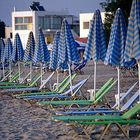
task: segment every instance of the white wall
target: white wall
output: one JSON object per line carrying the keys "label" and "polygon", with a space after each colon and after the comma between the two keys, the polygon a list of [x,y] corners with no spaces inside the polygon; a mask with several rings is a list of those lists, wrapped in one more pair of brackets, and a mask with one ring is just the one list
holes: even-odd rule
{"label": "white wall", "polygon": [[12,27],[5,27],[5,39],[11,38],[10,37],[10,33],[12,33]]}
{"label": "white wall", "polygon": [[34,25],[34,15],[34,11],[21,11],[23,12],[19,11],[20,12],[15,11],[17,12],[12,12],[12,26],[13,40],[14,42],[15,34],[18,33],[21,39],[22,44],[24,49],[26,48],[26,45],[29,33],[31,32],[29,31],[33,31],[34,33],[35,28],[34,30],[34,26],[33,26],[32,25],[32,29],[28,30],[15,30],[15,17],[33,17],[33,25]]}
{"label": "white wall", "polygon": [[[83,38],[88,37],[89,29],[83,29],[83,22],[90,22],[93,18],[94,13],[82,13],[79,15],[80,21],[80,38]],[[101,12],[102,20],[104,23],[105,13],[104,12]]]}
{"label": "white wall", "polygon": [[[14,41],[15,34],[18,33],[19,33],[19,35],[21,39],[24,49],[26,48],[26,45],[29,33],[31,30],[34,34],[35,40],[37,39],[38,33],[38,16],[53,15],[57,15],[64,16],[64,15],[66,16],[68,21],[71,25],[72,21],[72,20],[71,16],[67,15],[66,12],[62,13],[64,12],[60,12],[54,11],[56,12],[40,11],[13,11],[12,14],[12,27],[13,39]],[[33,24],[32,29],[28,30],[15,30],[15,17],[32,17]]]}

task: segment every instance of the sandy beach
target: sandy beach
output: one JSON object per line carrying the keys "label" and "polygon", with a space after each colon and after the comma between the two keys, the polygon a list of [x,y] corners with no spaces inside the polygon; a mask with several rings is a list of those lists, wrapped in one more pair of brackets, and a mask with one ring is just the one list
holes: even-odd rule
{"label": "sandy beach", "polygon": [[[100,133],[95,135],[94,133],[88,138],[83,134],[84,135],[80,134],[76,137],[75,136],[76,132],[75,132],[73,127],[69,126],[66,126],[66,124],[61,122],[55,122],[50,119],[54,115],[54,111],[50,109],[43,108],[36,105],[33,105],[21,99],[16,99],[5,93],[6,94],[0,94],[0,140],[85,140],[92,139],[94,140],[99,139]],[[114,68],[105,65],[99,62],[97,66],[97,88],[99,88],[111,77],[113,77],[117,79],[117,70]],[[89,62],[82,70],[82,74],[78,74],[78,75],[74,80],[73,84],[74,84],[81,80],[85,78],[89,75],[92,74],[90,78],[87,82],[82,88],[82,93],[88,98],[89,98],[89,94],[86,90],[93,88],[93,62]],[[125,77],[121,72],[121,92],[126,92],[129,87],[133,85],[138,79],[138,76],[133,76],[127,71]],[[110,133],[103,139],[108,140],[119,140],[126,139],[120,132],[114,131]],[[131,140],[140,140],[140,137],[137,137],[139,131],[140,134],[140,126],[133,126],[129,128],[131,129],[130,134],[132,133]],[[107,96],[108,100],[112,105],[115,101],[114,94],[117,94],[117,84],[116,84]],[[52,83],[56,82],[56,75],[52,78],[51,83]],[[51,72],[46,72],[43,78],[49,76]],[[63,74],[60,74],[60,79],[63,79]],[[138,88],[138,84],[135,90],[135,92]],[[97,128],[97,130],[101,130],[101,126],[100,128]],[[80,133],[80,130],[76,130],[79,131]]]}

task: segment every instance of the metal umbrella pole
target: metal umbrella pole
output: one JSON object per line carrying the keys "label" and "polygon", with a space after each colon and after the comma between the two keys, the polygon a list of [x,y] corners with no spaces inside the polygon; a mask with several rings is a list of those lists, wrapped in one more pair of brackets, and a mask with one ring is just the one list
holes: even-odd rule
{"label": "metal umbrella pole", "polygon": [[87,47],[86,46],[84,54],[84,58],[86,61],[90,61],[91,59],[92,58],[94,62],[94,79],[93,92],[91,94],[90,98],[91,100],[96,99],[96,85],[97,69],[96,71],[97,67],[97,63],[99,60],[104,61],[106,54],[107,47],[106,44],[105,34],[104,27],[102,21],[101,14],[99,10],[96,10],[94,14],[93,19],[91,20],[89,32],[88,36]]}

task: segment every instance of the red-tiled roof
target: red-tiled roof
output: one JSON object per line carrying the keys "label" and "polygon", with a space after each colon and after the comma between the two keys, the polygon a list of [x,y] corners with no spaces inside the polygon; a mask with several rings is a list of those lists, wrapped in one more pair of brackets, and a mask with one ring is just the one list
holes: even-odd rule
{"label": "red-tiled roof", "polygon": [[89,38],[85,37],[87,38],[76,38],[75,40],[85,43],[87,43],[87,39]]}

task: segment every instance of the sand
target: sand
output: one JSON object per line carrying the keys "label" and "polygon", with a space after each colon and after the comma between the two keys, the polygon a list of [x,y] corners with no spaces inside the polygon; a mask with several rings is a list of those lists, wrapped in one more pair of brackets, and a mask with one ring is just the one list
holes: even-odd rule
{"label": "sand", "polygon": [[[74,130],[74,128],[70,126],[66,126],[66,124],[61,122],[55,122],[51,120],[51,116],[54,115],[54,111],[50,109],[43,108],[35,105],[33,105],[21,99],[15,99],[8,95],[4,94],[0,96],[0,140],[78,140],[99,139],[100,133],[97,134],[93,133],[90,136],[90,138],[83,134],[75,135],[77,134]],[[116,69],[108,66],[104,66],[101,62],[97,66],[97,88],[100,88],[101,85],[111,77],[117,78],[117,73]],[[125,92],[134,82],[138,80],[138,79],[137,75],[133,76],[127,71],[127,75],[128,76],[121,74],[121,92]],[[85,78],[90,74],[93,74],[93,66],[93,62],[90,62],[87,66],[83,68],[82,73],[77,76],[73,83],[76,83],[81,80]],[[117,140],[126,139],[121,133],[116,131],[116,128],[115,131],[111,132],[110,134],[106,135],[104,139],[109,140],[109,139],[113,140]],[[89,97],[89,93],[87,93],[87,89],[91,89],[93,86],[93,75],[92,75],[85,85],[81,89],[84,94],[87,98]],[[136,136],[138,135],[138,131],[140,131],[140,126],[135,126],[137,127],[130,127],[131,131],[129,132],[133,134],[130,139],[135,140],[139,140],[140,138]],[[115,100],[114,96],[117,92],[117,84],[106,97],[108,98],[110,103],[113,104],[114,100]],[[51,81],[50,83],[52,83],[56,82],[56,74]],[[46,72],[44,78],[48,76],[51,72]],[[100,132],[101,127],[96,129],[96,131]],[[60,74],[60,79],[63,79],[63,74]],[[136,90],[138,89],[138,85],[135,89]],[[77,129],[78,133],[79,132],[81,131]]]}

